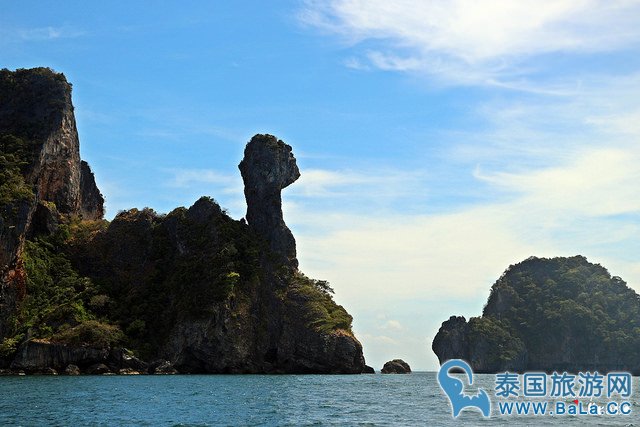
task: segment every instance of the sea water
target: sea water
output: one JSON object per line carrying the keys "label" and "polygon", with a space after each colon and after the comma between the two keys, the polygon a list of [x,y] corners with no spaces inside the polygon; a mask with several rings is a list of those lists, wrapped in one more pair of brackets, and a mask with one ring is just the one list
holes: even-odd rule
{"label": "sea water", "polygon": [[[509,425],[615,425],[640,426],[640,414],[638,378],[634,376],[631,415],[603,416],[546,415],[542,416],[500,416],[494,401],[490,418],[484,418],[476,409],[466,408],[456,420],[452,417],[449,402],[439,387],[434,371],[404,375],[185,375],[169,376],[40,376],[0,377],[0,425],[39,426],[111,426],[128,425],[151,426],[205,426],[232,425],[255,426],[346,425],[406,426]],[[494,396],[495,375],[475,375],[474,386],[485,388],[490,396]]]}

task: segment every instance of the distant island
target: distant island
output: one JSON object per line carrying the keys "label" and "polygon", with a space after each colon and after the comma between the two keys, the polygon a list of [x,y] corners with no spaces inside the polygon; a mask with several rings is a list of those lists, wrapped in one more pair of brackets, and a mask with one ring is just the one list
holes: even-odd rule
{"label": "distant island", "polygon": [[465,318],[453,316],[443,323],[431,346],[441,362],[458,357],[467,360],[476,372],[491,373],[508,371],[585,372],[629,371],[636,375],[640,374],[640,296],[619,277],[611,276],[604,267],[589,262],[582,255],[567,258],[561,257],[549,259],[532,257],[518,264],[510,266],[492,287],[490,295],[481,317],[473,317],[467,322]]}
{"label": "distant island", "polygon": [[281,190],[301,176],[290,146],[271,135],[255,135],[247,145],[240,166],[248,207],[246,220],[232,220],[214,200],[204,196],[189,208],[180,207],[164,215],[147,208],[120,212],[111,223],[104,219],[103,199],[88,164],[80,159],[79,143],[71,97],[71,86],[64,76],[47,68],[0,70],[0,370],[5,373],[274,373],[361,373],[366,368],[361,345],[351,330],[352,316],[334,301],[329,283],[307,277],[298,269],[295,240],[282,217]]}

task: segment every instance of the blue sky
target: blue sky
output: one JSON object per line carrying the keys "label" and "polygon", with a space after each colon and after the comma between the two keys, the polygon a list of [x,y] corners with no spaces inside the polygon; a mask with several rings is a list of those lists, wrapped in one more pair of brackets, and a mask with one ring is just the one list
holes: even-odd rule
{"label": "blue sky", "polygon": [[293,146],[303,177],[284,192],[285,219],[296,236],[301,267],[309,276],[328,280],[336,290],[336,299],[354,315],[354,325],[369,364],[379,369],[386,360],[400,356],[415,369],[435,369],[438,363],[429,346],[441,322],[453,314],[479,316],[492,284],[509,265],[531,256],[585,255],[640,290],[640,140],[640,1],[559,0],[555,1],[398,1],[367,0],[287,1],[168,1],[150,6],[150,2],[0,1],[0,66],[10,69],[47,66],[64,73],[71,82],[83,157],[91,164],[106,200],[109,220],[121,209],[149,206],[161,212],[192,203],[201,195],[211,195],[239,219],[245,210],[238,165],[245,144],[254,133],[273,133]]}

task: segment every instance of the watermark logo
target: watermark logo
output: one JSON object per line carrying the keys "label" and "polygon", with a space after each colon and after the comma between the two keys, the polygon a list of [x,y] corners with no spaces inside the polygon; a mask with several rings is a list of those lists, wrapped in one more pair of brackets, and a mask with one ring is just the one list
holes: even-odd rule
{"label": "watermark logo", "polygon": [[486,392],[481,388],[476,396],[465,395],[464,391],[464,383],[459,379],[449,375],[449,371],[455,368],[464,370],[467,375],[470,385],[473,384],[473,372],[471,368],[465,361],[458,359],[454,359],[448,361],[442,365],[438,374],[438,383],[449,399],[452,407],[452,413],[454,418],[458,416],[463,409],[471,407],[479,409],[482,413],[484,417],[489,417],[491,409],[491,402]]}
{"label": "watermark logo", "polygon": [[[570,415],[603,416],[630,415],[632,411],[632,405],[629,399],[632,394],[632,377],[630,373],[624,372],[611,372],[605,375],[596,372],[580,372],[576,375],[567,372],[547,374],[543,372],[528,372],[522,375],[507,372],[496,374],[495,378],[495,396],[501,399],[498,403],[498,414],[503,416],[520,415],[544,415],[557,416]],[[553,398],[553,401],[546,401],[545,398]]]}
{"label": "watermark logo", "polygon": [[463,371],[466,375],[469,385],[473,385],[474,377],[473,370],[467,362],[459,359],[446,361],[441,367],[437,376],[438,383],[450,402],[453,417],[457,418],[465,408],[477,408],[485,418],[491,415],[492,399],[494,403],[494,416],[549,416],[560,417],[569,415],[576,416],[630,416],[633,406],[631,402],[633,383],[632,375],[627,372],[611,372],[604,374],[597,372],[580,372],[576,375],[565,372],[548,374],[544,372],[526,372],[522,374],[507,372],[495,374],[494,392],[491,400],[485,389],[479,388],[475,395],[469,395],[464,392],[465,382],[458,377],[450,375],[454,369]]}

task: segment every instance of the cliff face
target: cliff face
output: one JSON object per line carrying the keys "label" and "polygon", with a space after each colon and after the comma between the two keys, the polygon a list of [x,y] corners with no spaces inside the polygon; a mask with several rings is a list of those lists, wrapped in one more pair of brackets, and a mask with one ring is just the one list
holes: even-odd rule
{"label": "cliff face", "polygon": [[23,171],[27,185],[34,186],[35,202],[53,202],[60,214],[79,215],[86,219],[95,219],[102,218],[104,201],[96,185],[88,164],[80,159],[79,142],[71,97],[71,86],[62,74],[57,74],[46,68],[12,71],[0,70],[0,134],[4,137],[11,135],[25,141],[25,159],[28,163]]}
{"label": "cliff face", "polygon": [[618,277],[612,277],[603,267],[589,263],[583,256],[543,259],[533,257],[509,268],[493,286],[482,316],[467,320],[453,316],[443,323],[433,342],[433,349],[441,363],[452,358],[466,359],[477,372],[520,371],[606,371],[621,370],[640,373],[640,297]]}
{"label": "cliff face", "polygon": [[88,219],[97,219],[103,216],[103,200],[88,165],[80,160],[79,143],[71,99],[71,86],[62,75],[45,68],[13,71],[0,70],[0,134],[3,168],[0,207],[0,266],[1,270],[0,299],[0,336],[4,335],[7,319],[15,312],[16,306],[25,293],[25,275],[21,256],[26,236],[37,234],[56,224],[58,214],[73,215]]}
{"label": "cliff face", "polygon": [[527,367],[527,351],[521,339],[501,324],[497,323],[491,318],[480,317],[470,319],[468,323],[463,316],[451,316],[449,320],[444,321],[432,344],[432,348],[438,357],[441,364],[450,359],[462,359],[468,361],[476,373],[490,373],[510,371],[523,372]]}
{"label": "cliff face", "polygon": [[5,151],[16,158],[3,182],[3,210],[8,213],[1,217],[3,279],[0,339],[0,367],[37,371],[74,365],[88,371],[90,364],[101,364],[112,370],[131,369],[114,356],[114,347],[129,347],[135,354],[170,371],[206,373],[361,373],[365,365],[361,346],[351,331],[351,316],[333,300],[326,282],[309,279],[297,269],[295,241],[282,217],[281,190],[295,181],[300,174],[290,147],[271,135],[257,135],[248,143],[240,167],[245,184],[248,223],[231,219],[213,199],[203,197],[188,209],[180,208],[162,216],[149,209],[123,211],[110,223],[102,219],[103,201],[88,165],[80,159],[69,85],[62,76],[45,69],[2,71],[0,114],[0,133],[8,135]]}

